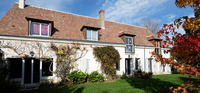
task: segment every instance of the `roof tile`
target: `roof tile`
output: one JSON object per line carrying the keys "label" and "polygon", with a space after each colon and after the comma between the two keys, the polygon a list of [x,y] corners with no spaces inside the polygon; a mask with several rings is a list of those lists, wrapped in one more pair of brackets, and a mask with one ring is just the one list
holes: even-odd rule
{"label": "roof tile", "polygon": [[[26,19],[26,17],[41,19],[45,20],[49,20],[54,22],[54,27],[52,37],[59,38],[69,39],[73,39],[84,40],[84,37],[82,33],[81,29],[84,25],[89,26],[99,27],[98,22],[100,20],[93,18],[87,17],[73,14],[60,12],[52,10],[45,9],[31,6],[27,6],[23,9],[19,9],[17,3],[15,3],[5,15],[1,18],[0,23],[0,33],[2,34],[13,35],[17,35],[28,36],[28,23]],[[125,42],[118,35],[122,32],[136,35],[135,38],[135,43],[136,45],[140,45],[153,46],[153,44],[152,43],[148,41],[147,36],[151,35],[156,37],[155,35],[146,28],[129,25],[125,24],[117,23],[118,22],[105,21],[105,29],[103,29],[99,30],[100,36],[100,41],[104,42],[123,43]]]}

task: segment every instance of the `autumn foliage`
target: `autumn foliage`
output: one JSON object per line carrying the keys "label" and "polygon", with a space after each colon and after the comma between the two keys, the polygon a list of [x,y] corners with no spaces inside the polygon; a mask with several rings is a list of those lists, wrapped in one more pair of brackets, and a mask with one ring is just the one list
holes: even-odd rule
{"label": "autumn foliage", "polygon": [[[189,74],[189,77],[193,76],[200,77],[200,0],[176,0],[176,6],[180,8],[185,8],[188,6],[194,8],[195,16],[190,18],[186,16],[180,18],[175,20],[173,24],[164,24],[163,28],[159,31],[158,30],[157,35],[160,37],[164,37],[164,39],[162,42],[162,47],[167,47],[170,49],[166,51],[163,52],[167,53],[171,52],[171,57],[169,58],[163,58],[162,55],[158,54],[157,55],[154,51],[152,54],[156,59],[156,61],[161,62],[163,65],[168,64],[175,68],[184,75],[185,74]],[[180,92],[187,93],[191,91],[196,91],[200,92],[200,79],[199,79],[194,82],[190,81],[188,81],[184,84],[183,84],[176,88],[171,87],[169,88],[173,93]],[[176,28],[180,28],[181,27],[185,30],[185,34],[182,34],[177,31],[176,32]]]}

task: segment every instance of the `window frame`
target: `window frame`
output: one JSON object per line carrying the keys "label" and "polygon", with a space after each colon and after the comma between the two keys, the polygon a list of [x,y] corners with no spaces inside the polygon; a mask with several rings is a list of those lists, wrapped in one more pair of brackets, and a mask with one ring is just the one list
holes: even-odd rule
{"label": "window frame", "polygon": [[[48,23],[36,22],[31,22],[30,25],[30,32],[29,30],[30,34],[28,35],[32,36],[36,36],[45,37],[49,37],[50,32],[50,28]],[[34,23],[39,24],[40,25],[40,29],[38,30],[40,30],[39,35],[33,35],[32,32],[32,24]],[[43,24],[47,25],[48,29],[47,35],[42,35],[42,24]]]}
{"label": "window frame", "polygon": [[7,61],[8,59],[8,64],[9,74],[8,72],[9,78],[15,79],[13,78],[22,78],[22,63],[23,65],[22,60],[21,58],[8,58]]}
{"label": "window frame", "polygon": [[[97,30],[87,29],[86,28],[85,36],[86,40],[97,41],[98,41],[98,31]],[[93,32],[96,32],[96,40],[93,40]],[[87,34],[88,32],[86,31],[90,31],[90,33],[91,37],[89,38],[88,39]]]}
{"label": "window frame", "polygon": [[160,41],[156,41],[156,44],[155,53],[161,54]]}
{"label": "window frame", "polygon": [[120,71],[120,61],[116,62],[116,70],[119,71]]}
{"label": "window frame", "polygon": [[[132,53],[133,52],[133,37],[130,36],[125,36],[125,44],[126,44],[126,48],[125,48],[126,53]],[[132,41],[132,44],[130,44],[129,43],[127,45],[126,38],[128,38],[128,40],[131,38]],[[128,49],[127,49],[127,46],[131,46],[132,48],[131,51],[127,51]],[[128,42],[129,42],[129,41]]]}
{"label": "window frame", "polygon": [[149,70],[148,68],[149,72],[153,72],[153,66],[152,68],[153,64],[152,60],[154,60],[152,58],[148,58],[148,66]]}
{"label": "window frame", "polygon": [[135,58],[135,70],[139,70],[140,69],[139,66],[139,62],[140,58]]}
{"label": "window frame", "polygon": [[[53,65],[54,63],[51,64],[51,61],[54,61],[52,59],[46,59],[42,61],[42,71],[41,72],[42,74],[41,75],[43,77],[53,76],[53,73],[49,71],[49,67],[51,65],[51,70],[53,70]],[[44,73],[46,70],[48,71],[48,73],[50,72],[50,75],[44,74]],[[47,65],[47,63],[50,63],[49,66],[46,66]],[[44,67],[48,67],[47,69],[45,69]],[[46,65],[45,64],[46,64]],[[45,65],[45,66],[44,65]]]}
{"label": "window frame", "polygon": [[165,65],[163,65],[163,72],[165,72]]}

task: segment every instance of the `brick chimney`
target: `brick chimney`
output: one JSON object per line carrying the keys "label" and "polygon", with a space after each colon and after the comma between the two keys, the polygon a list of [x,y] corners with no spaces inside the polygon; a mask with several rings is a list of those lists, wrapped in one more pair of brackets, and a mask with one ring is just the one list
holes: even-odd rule
{"label": "brick chimney", "polygon": [[25,0],[19,0],[19,7],[20,9],[24,9],[25,5]]}
{"label": "brick chimney", "polygon": [[105,17],[104,13],[105,11],[101,9],[99,12],[99,24],[101,28],[101,29],[105,29]]}

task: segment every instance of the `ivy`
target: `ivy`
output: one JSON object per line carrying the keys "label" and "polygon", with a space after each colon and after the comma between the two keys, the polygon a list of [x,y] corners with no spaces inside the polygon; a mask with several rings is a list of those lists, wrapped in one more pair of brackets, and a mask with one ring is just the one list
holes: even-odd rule
{"label": "ivy", "polygon": [[114,47],[110,46],[105,46],[107,47],[97,47],[93,49],[94,51],[93,53],[97,59],[97,61],[101,62],[101,66],[104,70],[104,71],[107,76],[107,78],[111,78],[114,79],[116,75],[116,68],[114,66],[116,65],[116,61],[117,63],[120,59],[120,57],[119,53]]}

